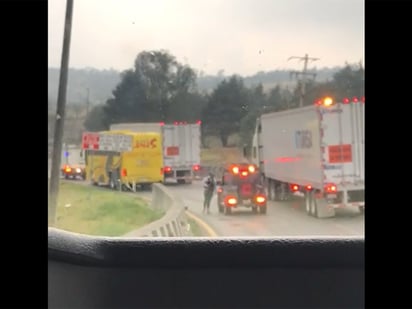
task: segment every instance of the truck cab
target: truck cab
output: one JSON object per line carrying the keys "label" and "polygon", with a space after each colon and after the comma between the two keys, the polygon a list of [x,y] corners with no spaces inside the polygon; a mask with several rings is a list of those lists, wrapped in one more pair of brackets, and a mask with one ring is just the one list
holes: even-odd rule
{"label": "truck cab", "polygon": [[240,163],[238,164],[232,164],[225,168],[221,180],[217,180],[217,203],[219,212],[227,215],[231,213],[233,209],[240,208],[240,207],[249,208],[255,213],[266,214],[267,208],[267,200],[264,191],[264,187],[261,182],[260,173],[258,167],[254,164]]}

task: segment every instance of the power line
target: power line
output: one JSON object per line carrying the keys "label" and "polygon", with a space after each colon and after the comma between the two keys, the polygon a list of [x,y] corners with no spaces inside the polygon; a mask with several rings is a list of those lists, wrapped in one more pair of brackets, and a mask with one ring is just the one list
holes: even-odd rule
{"label": "power line", "polygon": [[311,73],[307,72],[307,66],[309,61],[316,61],[321,59],[317,58],[309,57],[306,53],[304,57],[294,56],[288,57],[288,61],[292,59],[297,59],[300,61],[304,61],[304,66],[303,71],[292,71],[290,72],[291,76],[294,75],[299,81],[299,77],[302,76],[302,80],[300,80],[300,86],[301,84],[300,91],[301,89],[300,98],[300,107],[304,106],[303,105],[304,98],[305,94],[307,80],[307,76],[311,76],[314,78],[316,77],[316,73]]}

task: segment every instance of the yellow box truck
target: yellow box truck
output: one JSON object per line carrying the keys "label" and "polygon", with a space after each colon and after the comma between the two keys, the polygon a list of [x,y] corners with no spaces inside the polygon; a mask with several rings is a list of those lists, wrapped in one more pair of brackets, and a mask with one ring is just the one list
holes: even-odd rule
{"label": "yellow box truck", "polygon": [[103,131],[105,132],[93,133],[87,132],[83,134],[83,143],[82,147],[85,151],[86,171],[86,178],[95,185],[108,186],[113,189],[120,190],[129,190],[136,191],[137,187],[144,189],[150,187],[151,184],[163,181],[163,151],[162,138],[159,133],[151,132],[143,132],[141,133],[121,131]]}

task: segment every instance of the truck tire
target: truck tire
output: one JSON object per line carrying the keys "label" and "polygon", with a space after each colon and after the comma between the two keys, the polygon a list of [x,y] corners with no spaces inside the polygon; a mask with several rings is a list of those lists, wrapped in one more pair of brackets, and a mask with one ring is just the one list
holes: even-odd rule
{"label": "truck tire", "polygon": [[219,198],[217,198],[217,204],[219,213],[223,213],[224,212],[224,208],[221,204],[221,202]]}
{"label": "truck tire", "polygon": [[305,210],[307,214],[308,215],[310,216],[311,215],[311,211],[313,196],[312,192],[306,192],[305,195]]}

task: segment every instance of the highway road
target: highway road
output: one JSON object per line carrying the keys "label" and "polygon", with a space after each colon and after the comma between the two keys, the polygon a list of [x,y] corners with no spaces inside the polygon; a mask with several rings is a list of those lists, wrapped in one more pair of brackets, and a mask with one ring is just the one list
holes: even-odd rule
{"label": "highway road", "polygon": [[[359,214],[358,209],[338,209],[336,216],[332,218],[320,219],[309,216],[305,212],[302,198],[298,197],[294,197],[291,201],[283,202],[277,202],[269,201],[267,215],[253,214],[251,210],[247,208],[243,208],[235,209],[231,215],[226,216],[218,212],[215,195],[212,201],[210,214],[204,214],[202,210],[203,206],[203,194],[201,182],[197,181],[190,185],[168,185],[168,188],[174,193],[180,195],[189,211],[204,221],[220,236],[256,236],[260,237],[271,236],[364,236],[364,215]],[[138,193],[150,198],[150,192],[139,192]]]}

